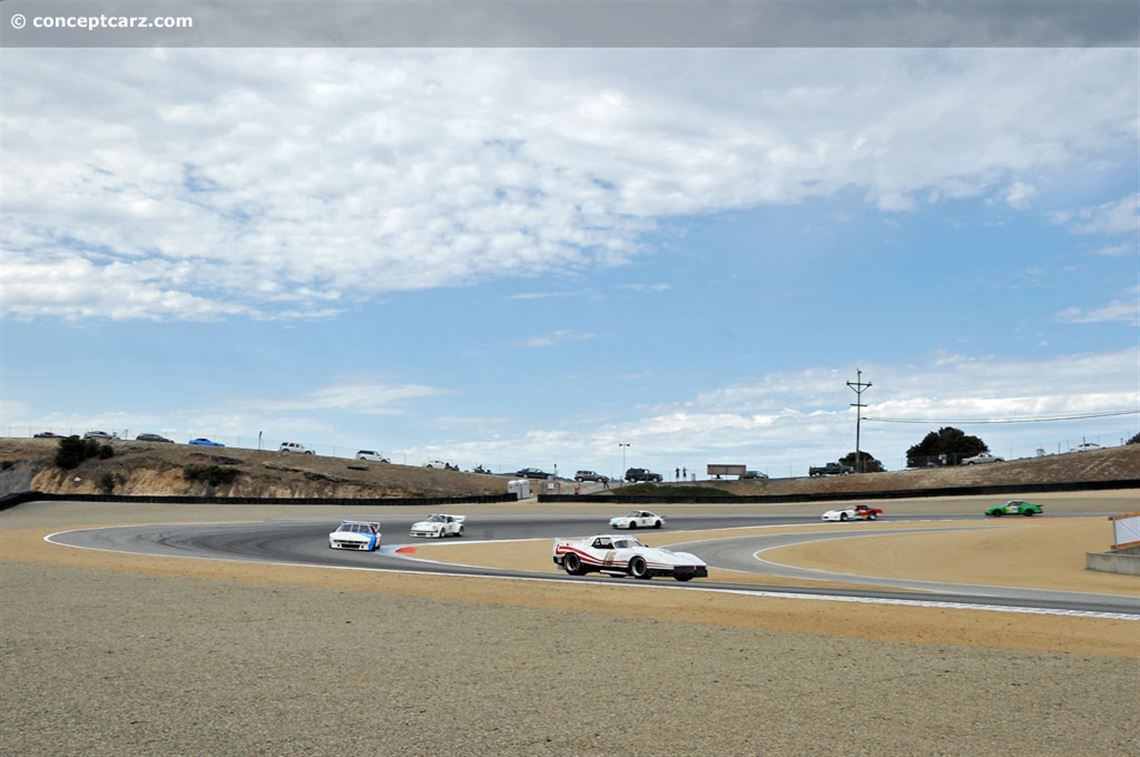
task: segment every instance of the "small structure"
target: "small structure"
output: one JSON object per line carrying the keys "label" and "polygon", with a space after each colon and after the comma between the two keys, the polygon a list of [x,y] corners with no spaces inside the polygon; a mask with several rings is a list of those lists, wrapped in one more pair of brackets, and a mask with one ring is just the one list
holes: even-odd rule
{"label": "small structure", "polygon": [[530,498],[532,495],[529,479],[515,479],[508,482],[507,490],[508,494],[513,493],[517,494],[519,500]]}
{"label": "small structure", "polygon": [[1113,545],[1108,552],[1086,553],[1086,569],[1098,571],[1140,576],[1140,511],[1128,514],[1109,516],[1108,520],[1113,524]]}
{"label": "small structure", "polygon": [[707,464],[707,475],[714,476],[719,479],[723,475],[743,476],[747,469],[747,465],[715,464]]}

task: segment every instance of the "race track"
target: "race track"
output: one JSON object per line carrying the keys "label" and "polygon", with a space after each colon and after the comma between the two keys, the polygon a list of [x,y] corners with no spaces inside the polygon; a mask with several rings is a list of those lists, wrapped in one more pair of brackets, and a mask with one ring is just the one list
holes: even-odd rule
{"label": "race track", "polygon": [[[735,537],[728,530],[723,538],[685,543],[684,550],[696,553],[710,565],[712,578],[685,585],[665,580],[636,582],[596,576],[570,578],[552,568],[549,572],[526,572],[413,560],[396,552],[401,545],[439,542],[407,537],[412,522],[420,517],[382,517],[385,547],[377,554],[328,549],[327,536],[340,519],[275,520],[246,524],[143,525],[58,532],[47,537],[49,542],[72,547],[167,557],[235,560],[344,569],[487,576],[518,580],[593,582],[610,585],[618,582],[645,590],[708,591],[840,599],[850,601],[1002,608],[1053,613],[1107,615],[1140,619],[1140,597],[867,577],[782,566],[754,556],[763,550],[792,543],[857,536],[861,524],[855,523],[850,531]],[[484,515],[468,521],[464,542],[532,539],[577,536],[606,531],[595,516],[543,515]],[[668,517],[668,532],[819,523],[817,516],[704,515]],[[715,579],[716,567],[776,576],[855,582],[881,589],[846,590],[733,583]],[[959,520],[964,530],[981,526],[979,516],[946,515],[892,516],[890,522]],[[883,530],[881,520],[875,535],[916,533],[919,527]],[[635,532],[650,543],[655,530]]]}

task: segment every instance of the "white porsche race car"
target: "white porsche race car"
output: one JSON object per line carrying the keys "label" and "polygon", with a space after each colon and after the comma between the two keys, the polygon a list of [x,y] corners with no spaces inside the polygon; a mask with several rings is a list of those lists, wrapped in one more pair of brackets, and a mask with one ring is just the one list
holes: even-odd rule
{"label": "white porsche race car", "polygon": [[611,518],[609,522],[610,527],[616,529],[661,528],[665,522],[664,518],[649,511],[638,510],[634,510],[624,515]]}
{"label": "white porsche race car", "polygon": [[599,572],[614,576],[630,576],[642,579],[648,579],[654,576],[671,576],[680,581],[687,581],[695,577],[708,577],[707,564],[693,554],[649,547],[634,536],[598,535],[582,539],[555,539],[553,547],[553,562],[571,575],[582,575],[592,572]]}
{"label": "white porsche race car", "polygon": [[345,520],[334,532],[329,534],[329,548],[334,549],[376,551],[380,549],[382,536],[379,522],[357,521],[349,521]]}
{"label": "white porsche race car", "polygon": [[413,524],[410,531],[410,535],[415,537],[442,538],[449,536],[463,537],[465,516],[460,516],[436,513],[431,515],[425,520]]}

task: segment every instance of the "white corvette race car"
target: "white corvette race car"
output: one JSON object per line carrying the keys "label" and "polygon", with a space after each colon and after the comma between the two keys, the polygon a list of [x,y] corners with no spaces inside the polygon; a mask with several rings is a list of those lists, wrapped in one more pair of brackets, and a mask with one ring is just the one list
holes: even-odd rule
{"label": "white corvette race car", "polygon": [[582,575],[592,572],[599,572],[614,576],[630,576],[647,580],[654,576],[671,576],[680,581],[687,581],[695,577],[708,577],[707,564],[693,554],[649,547],[634,536],[598,535],[578,540],[555,539],[553,547],[553,562],[571,575]]}
{"label": "white corvette race car", "polygon": [[638,510],[634,510],[624,515],[611,518],[609,524],[611,528],[620,529],[655,528],[660,528],[664,525],[665,519],[661,516],[655,514],[649,511]]}
{"label": "white corvette race car", "polygon": [[341,549],[375,551],[379,550],[381,545],[380,522],[354,521],[342,521],[339,527],[333,532],[329,534],[329,547],[333,549]]}
{"label": "white corvette race car", "polygon": [[863,504],[847,506],[846,508],[830,510],[822,514],[821,521],[838,521],[842,522],[858,520],[875,520],[883,513],[883,509]]}
{"label": "white corvette race car", "polygon": [[443,538],[449,536],[463,537],[465,516],[450,515],[437,513],[430,516],[425,520],[413,524],[410,531],[411,536],[435,538]]}

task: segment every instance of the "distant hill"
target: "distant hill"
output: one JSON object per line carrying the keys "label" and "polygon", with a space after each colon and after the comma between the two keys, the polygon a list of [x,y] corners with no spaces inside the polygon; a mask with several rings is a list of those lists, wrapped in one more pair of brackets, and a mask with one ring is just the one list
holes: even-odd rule
{"label": "distant hill", "polygon": [[[52,462],[59,443],[52,439],[0,438],[0,495],[32,490],[53,493],[99,494],[110,486],[112,493],[128,495],[354,498],[459,496],[505,493],[509,477],[440,470],[394,464],[365,463],[343,458],[289,454],[232,448],[200,448],[186,445],[121,441],[111,443],[116,455],[107,460],[90,459],[70,471],[60,470]],[[704,481],[699,484],[732,494],[773,495],[833,492],[890,491],[1001,484],[1060,483],[1140,479],[1140,444],[1085,452],[1060,454],[993,464],[826,477],[736,481]],[[208,472],[212,467],[236,470],[232,483],[211,485],[205,480],[187,480],[185,469],[195,467]]]}

